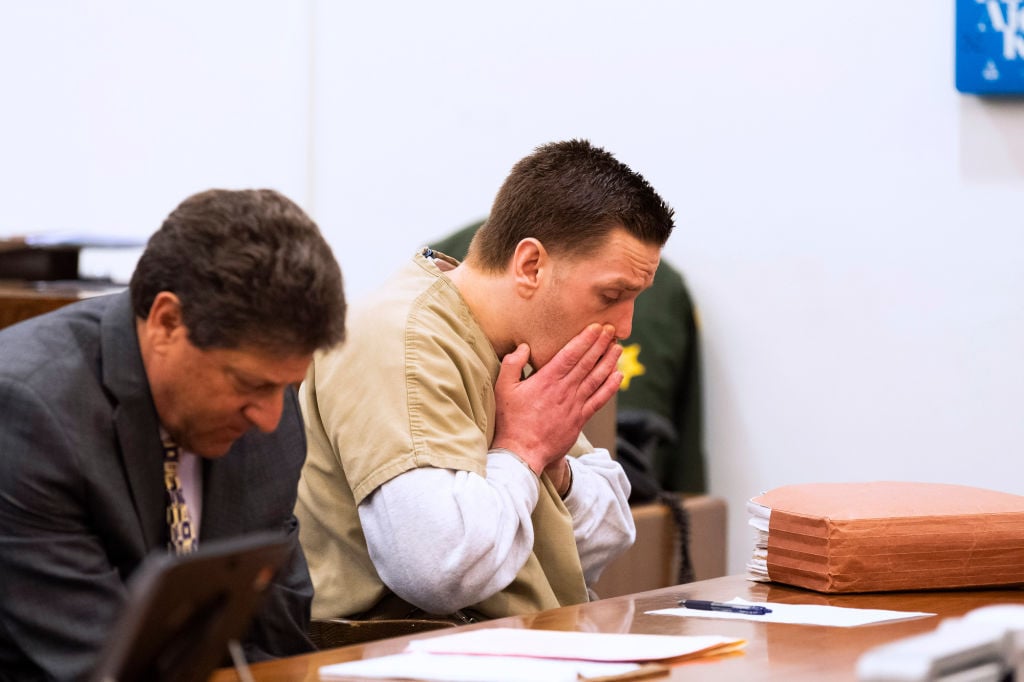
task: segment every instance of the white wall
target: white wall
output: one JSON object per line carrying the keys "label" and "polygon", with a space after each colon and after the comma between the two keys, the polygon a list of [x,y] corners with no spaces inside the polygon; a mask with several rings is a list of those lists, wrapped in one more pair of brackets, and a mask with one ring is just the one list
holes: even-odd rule
{"label": "white wall", "polygon": [[919,0],[831,3],[809,0],[723,3],[524,0],[500,6],[468,1],[351,3],[309,0],[304,3],[190,3],[162,9],[125,2],[60,5],[60,11],[3,4],[0,53],[7,103],[0,122],[0,233],[12,227],[102,227],[149,232],[180,198],[205,186],[271,185],[284,190],[311,211],[337,251],[351,297],[364,294],[422,244],[484,214],[508,167],[540,143],[574,136],[589,137],[644,174],[677,209],[678,227],[665,253],[687,276],[702,312],[711,490],[730,501],[730,571],[739,572],[750,547],[743,501],[762,490],[797,481],[911,479],[966,483],[1024,494],[1017,454],[1024,439],[1024,228],[1024,102],[986,101],[957,94],[953,86],[953,4]]}
{"label": "white wall", "polygon": [[[60,230],[147,237],[185,196],[210,187],[273,186],[303,204],[308,198],[310,110],[310,9],[308,4],[253,0],[188,0],[172,3],[139,3],[126,0],[23,2],[0,0],[0,189],[0,235]],[[119,276],[135,264],[117,261],[108,274]]]}

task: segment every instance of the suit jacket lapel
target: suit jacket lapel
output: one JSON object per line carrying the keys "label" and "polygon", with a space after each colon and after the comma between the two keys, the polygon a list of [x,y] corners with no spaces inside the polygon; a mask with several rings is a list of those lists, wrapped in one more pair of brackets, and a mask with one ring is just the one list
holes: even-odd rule
{"label": "suit jacket lapel", "polygon": [[140,352],[129,293],[127,291],[116,295],[104,314],[101,323],[101,354],[103,381],[113,397],[113,419],[120,450],[118,454],[125,473],[147,552],[164,543],[166,530],[165,511],[165,489],[162,472],[163,457],[159,434],[159,426]]}

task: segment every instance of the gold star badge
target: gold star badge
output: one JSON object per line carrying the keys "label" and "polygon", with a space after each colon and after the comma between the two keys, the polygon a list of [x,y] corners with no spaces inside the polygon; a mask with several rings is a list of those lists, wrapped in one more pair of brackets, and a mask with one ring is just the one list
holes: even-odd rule
{"label": "gold star badge", "polygon": [[623,379],[619,390],[628,390],[632,378],[644,374],[646,370],[645,366],[639,362],[638,357],[641,349],[639,343],[635,343],[623,347],[622,353],[618,359],[617,368],[623,375]]}

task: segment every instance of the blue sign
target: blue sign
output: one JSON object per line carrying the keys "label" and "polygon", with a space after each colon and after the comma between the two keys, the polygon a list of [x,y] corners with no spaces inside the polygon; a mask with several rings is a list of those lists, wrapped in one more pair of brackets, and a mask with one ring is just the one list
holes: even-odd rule
{"label": "blue sign", "polygon": [[956,0],[956,89],[963,93],[987,95],[1024,94],[1024,0]]}

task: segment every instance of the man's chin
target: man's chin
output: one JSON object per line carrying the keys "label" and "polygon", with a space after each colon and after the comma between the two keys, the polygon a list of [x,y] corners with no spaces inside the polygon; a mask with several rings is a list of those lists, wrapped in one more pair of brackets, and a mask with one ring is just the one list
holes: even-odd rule
{"label": "man's chin", "polygon": [[203,439],[196,443],[191,449],[195,454],[204,458],[213,459],[222,457],[228,453],[241,434],[230,438],[215,438]]}

